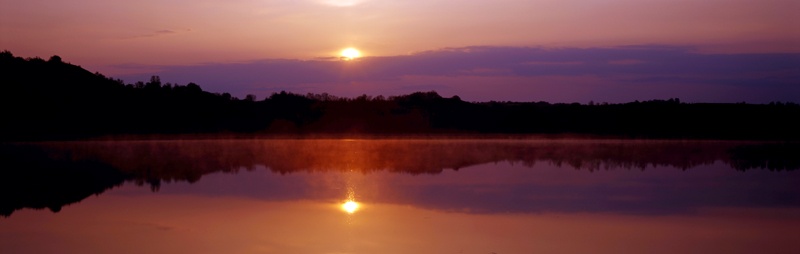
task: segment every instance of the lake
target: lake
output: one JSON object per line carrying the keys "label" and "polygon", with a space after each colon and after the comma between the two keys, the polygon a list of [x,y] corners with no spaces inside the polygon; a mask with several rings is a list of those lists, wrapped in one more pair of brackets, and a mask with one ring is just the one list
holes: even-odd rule
{"label": "lake", "polygon": [[2,169],[0,204],[0,253],[440,253],[506,254],[511,253],[800,253],[800,147],[799,143],[773,142],[658,140],[537,140],[437,139],[427,140],[268,139],[262,140],[108,141],[17,143],[0,145]]}

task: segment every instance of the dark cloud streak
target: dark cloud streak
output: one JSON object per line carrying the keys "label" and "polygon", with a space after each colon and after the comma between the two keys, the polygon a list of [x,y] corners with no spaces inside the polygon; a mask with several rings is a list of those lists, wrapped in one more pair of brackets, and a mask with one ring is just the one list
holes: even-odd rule
{"label": "dark cloud streak", "polygon": [[[743,86],[749,89],[759,89],[774,86],[797,90],[800,85],[800,54],[794,53],[768,54],[704,54],[694,53],[691,47],[656,46],[627,46],[608,48],[566,48],[550,49],[530,47],[482,47],[448,48],[399,56],[365,57],[349,61],[332,61],[320,58],[312,60],[272,59],[241,63],[219,63],[185,66],[149,66],[162,71],[151,74],[161,76],[166,80],[198,83],[213,90],[224,90],[234,92],[267,87],[321,87],[325,84],[344,84],[352,82],[377,82],[396,81],[409,76],[446,77],[583,77],[587,76],[622,84],[710,84],[726,86]],[[149,74],[123,77],[128,80],[147,80]],[[445,84],[404,84],[403,88],[420,85],[449,87]],[[795,100],[800,100],[800,95],[794,95]]]}

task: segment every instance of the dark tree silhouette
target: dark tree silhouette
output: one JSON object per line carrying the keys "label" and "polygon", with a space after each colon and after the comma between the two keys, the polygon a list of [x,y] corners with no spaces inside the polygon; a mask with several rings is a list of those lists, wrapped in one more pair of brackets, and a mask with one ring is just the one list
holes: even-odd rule
{"label": "dark tree silhouette", "polygon": [[679,99],[640,101],[620,104],[592,103],[587,105],[539,102],[467,102],[456,96],[445,98],[433,91],[390,97],[361,95],[355,98],[341,98],[324,93],[302,95],[286,92],[275,93],[260,102],[252,94],[241,100],[228,93],[208,93],[195,83],[183,85],[162,82],[159,76],[152,76],[147,83],[141,81],[130,84],[63,62],[59,56],[53,56],[47,62],[40,58],[22,59],[5,50],[0,55],[0,76],[3,92],[0,96],[4,124],[0,125],[0,140],[65,140],[118,135],[245,133],[251,135],[288,134],[460,134],[582,134],[632,138],[674,138],[800,140],[794,121],[800,117],[800,105],[793,103],[774,102],[767,105],[739,103],[682,103]]}

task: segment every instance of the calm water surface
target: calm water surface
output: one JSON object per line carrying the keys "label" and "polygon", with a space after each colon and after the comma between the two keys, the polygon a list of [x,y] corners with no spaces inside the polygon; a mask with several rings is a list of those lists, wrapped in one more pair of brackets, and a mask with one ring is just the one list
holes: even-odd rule
{"label": "calm water surface", "polygon": [[[2,169],[0,212],[0,253],[481,253],[800,253],[800,146],[794,143],[734,142],[711,141],[521,140],[213,140],[209,141],[144,141],[64,142],[0,145]],[[342,205],[354,201],[358,206],[350,212]]]}

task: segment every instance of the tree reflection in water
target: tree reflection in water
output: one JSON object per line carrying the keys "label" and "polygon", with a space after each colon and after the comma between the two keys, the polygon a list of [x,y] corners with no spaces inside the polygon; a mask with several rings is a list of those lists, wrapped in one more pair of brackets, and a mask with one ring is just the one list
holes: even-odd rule
{"label": "tree reflection in water", "polygon": [[129,181],[141,185],[148,184],[154,192],[158,190],[162,182],[185,181],[192,183],[199,181],[203,175],[216,172],[237,173],[241,168],[250,171],[261,165],[276,173],[287,174],[296,172],[357,171],[364,173],[379,171],[412,174],[438,174],[448,169],[457,170],[471,166],[505,161],[530,167],[543,162],[558,166],[590,171],[622,169],[644,169],[648,167],[668,167],[686,170],[702,165],[722,162],[737,170],[766,169],[777,171],[799,169],[800,165],[800,144],[780,142],[686,141],[602,140],[352,140],[348,141],[336,140],[199,140],[195,141],[120,141],[60,142],[0,145],[0,162],[3,166],[0,182],[2,199],[0,214],[8,216],[16,210],[24,208],[49,209],[57,213],[64,205],[74,203]]}

